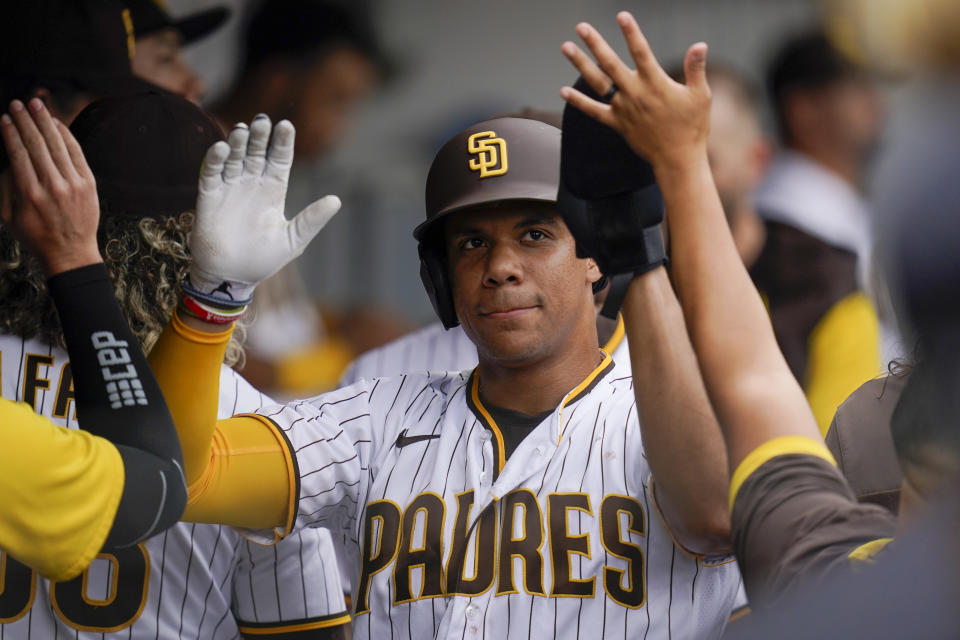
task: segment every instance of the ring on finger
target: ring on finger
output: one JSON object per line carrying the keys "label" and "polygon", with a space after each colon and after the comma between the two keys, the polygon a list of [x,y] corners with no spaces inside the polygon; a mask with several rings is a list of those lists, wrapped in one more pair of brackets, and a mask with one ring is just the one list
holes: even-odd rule
{"label": "ring on finger", "polygon": [[617,93],[618,89],[617,85],[612,82],[610,87],[600,98],[602,102],[606,103],[610,103],[615,94]]}

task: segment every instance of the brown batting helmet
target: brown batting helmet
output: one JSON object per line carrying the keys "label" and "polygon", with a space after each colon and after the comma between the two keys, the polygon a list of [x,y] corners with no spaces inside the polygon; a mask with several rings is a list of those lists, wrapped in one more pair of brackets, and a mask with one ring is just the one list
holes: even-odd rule
{"label": "brown batting helmet", "polygon": [[426,221],[416,227],[413,235],[422,242],[438,220],[455,211],[477,205],[508,200],[526,200],[556,202],[559,179],[561,132],[559,128],[534,119],[511,117],[504,117],[481,122],[466,129],[449,140],[438,152],[430,168],[426,185]]}
{"label": "brown batting helmet", "polygon": [[561,140],[561,129],[536,119],[517,117],[502,117],[481,122],[466,129],[449,140],[438,152],[430,168],[426,185],[426,220],[415,228],[414,236],[419,242],[422,280],[436,312],[447,329],[459,324],[454,308],[441,232],[443,225],[437,223],[453,212],[480,205],[511,200],[521,200],[556,203],[558,190]]}

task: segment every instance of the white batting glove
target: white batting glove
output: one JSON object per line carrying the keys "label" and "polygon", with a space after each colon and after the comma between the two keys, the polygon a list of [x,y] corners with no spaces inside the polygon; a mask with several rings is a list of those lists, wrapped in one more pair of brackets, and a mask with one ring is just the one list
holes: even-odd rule
{"label": "white batting glove", "polygon": [[302,253],[307,245],[340,208],[340,200],[335,196],[327,196],[311,204],[290,220],[285,219],[284,208],[288,179],[294,153],[295,129],[289,121],[283,120],[274,127],[271,140],[271,121],[263,114],[254,119],[250,127],[239,123],[230,133],[227,142],[221,141],[211,146],[206,155],[200,177],[195,223],[189,238],[189,245],[193,259],[186,291],[209,302],[235,308],[250,302],[256,285],[275,273]]}

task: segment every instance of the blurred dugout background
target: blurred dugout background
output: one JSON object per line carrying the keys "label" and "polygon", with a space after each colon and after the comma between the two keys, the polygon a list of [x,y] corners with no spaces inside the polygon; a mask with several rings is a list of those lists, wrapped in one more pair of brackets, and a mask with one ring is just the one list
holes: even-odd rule
{"label": "blurred dugout background", "polygon": [[[564,40],[575,39],[574,26],[581,20],[590,21],[611,39],[626,60],[614,14],[623,8],[634,12],[663,65],[677,62],[689,44],[702,39],[710,44],[709,60],[729,62],[761,85],[763,66],[784,35],[810,24],[818,18],[815,0],[648,0],[642,2],[526,0],[446,0],[378,0],[369,5],[385,51],[395,72],[361,107],[338,147],[311,166],[301,163],[294,166],[288,215],[321,194],[334,193],[343,198],[343,209],[298,262],[311,293],[333,308],[374,305],[396,309],[417,325],[435,319],[419,280],[416,246],[410,231],[422,219],[424,178],[433,155],[444,139],[464,126],[485,117],[526,106],[562,110],[559,88],[575,79],[571,68],[558,49]],[[178,15],[214,5],[230,5],[235,11],[226,27],[186,50],[186,56],[208,84],[210,103],[227,91],[240,61],[240,32],[251,3],[247,0],[169,0],[171,13]]]}

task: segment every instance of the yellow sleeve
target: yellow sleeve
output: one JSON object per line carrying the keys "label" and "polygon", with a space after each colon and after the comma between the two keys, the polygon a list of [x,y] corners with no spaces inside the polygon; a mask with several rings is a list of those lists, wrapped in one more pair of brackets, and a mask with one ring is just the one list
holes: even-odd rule
{"label": "yellow sleeve", "polygon": [[0,399],[0,431],[4,443],[0,447],[0,494],[2,502],[0,513],[0,547],[14,558],[36,570],[43,576],[53,580],[67,580],[79,575],[100,551],[111,528],[124,487],[124,466],[119,451],[108,441],[85,432],[56,426],[45,417],[36,415],[28,405]]}
{"label": "yellow sleeve", "polygon": [[150,354],[148,359],[175,423],[183,452],[185,477],[189,486],[202,476],[210,462],[212,437],[217,421],[220,375],[220,368],[233,328],[219,333],[204,333],[188,327],[175,312]]}
{"label": "yellow sleeve", "polygon": [[804,390],[821,433],[825,437],[837,408],[849,395],[865,382],[881,374],[879,323],[872,304],[864,293],[857,292],[842,299],[827,312],[811,333],[808,344],[808,358],[804,384]]}
{"label": "yellow sleeve", "polygon": [[221,421],[217,421],[220,368],[232,330],[216,333],[206,333],[189,328],[175,313],[149,356],[149,361],[166,400],[180,438],[189,496],[183,520],[216,523],[249,528],[279,528],[278,536],[286,535],[292,525],[298,477],[293,456],[281,432],[267,419],[251,415],[239,416]]}
{"label": "yellow sleeve", "polygon": [[216,523],[250,529],[274,529],[274,541],[279,540],[291,531],[294,523],[299,477],[294,456],[281,430],[265,417],[251,414],[244,414],[218,422],[214,433],[210,461],[205,473],[189,486],[189,498],[182,520]]}

